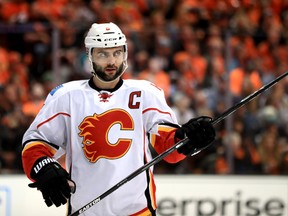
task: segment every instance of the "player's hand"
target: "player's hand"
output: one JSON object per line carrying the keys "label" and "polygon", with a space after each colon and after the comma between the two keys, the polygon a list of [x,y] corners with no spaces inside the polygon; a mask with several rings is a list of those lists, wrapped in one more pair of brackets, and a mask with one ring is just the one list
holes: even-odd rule
{"label": "player's hand", "polygon": [[177,150],[178,152],[188,156],[189,155],[193,154],[196,150],[205,147],[215,140],[216,134],[215,130],[211,122],[212,118],[206,116],[202,116],[200,117],[191,119],[181,127],[176,130],[175,137],[177,139],[183,139],[188,136],[189,142],[185,144],[178,149]]}
{"label": "player's hand", "polygon": [[[36,182],[29,184],[29,187],[36,188],[42,192],[43,198],[45,202],[48,207],[52,206],[53,204],[58,208],[61,204],[63,205],[67,203],[67,199],[70,198],[71,194],[75,192],[75,184],[71,179],[65,169],[63,169],[59,163],[53,159],[46,157],[44,157],[37,160],[33,167],[31,172],[31,176]],[[74,185],[73,192],[69,185],[72,181]]]}

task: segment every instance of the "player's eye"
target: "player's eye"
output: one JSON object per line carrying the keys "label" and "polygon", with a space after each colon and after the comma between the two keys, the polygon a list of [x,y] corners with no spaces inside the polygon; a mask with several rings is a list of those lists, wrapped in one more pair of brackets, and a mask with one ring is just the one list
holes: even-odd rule
{"label": "player's eye", "polygon": [[97,52],[97,57],[100,58],[107,58],[108,56],[108,54],[104,52],[99,52],[98,54]]}
{"label": "player's eye", "polygon": [[118,50],[114,52],[114,57],[118,57],[122,55],[122,51],[120,50]]}

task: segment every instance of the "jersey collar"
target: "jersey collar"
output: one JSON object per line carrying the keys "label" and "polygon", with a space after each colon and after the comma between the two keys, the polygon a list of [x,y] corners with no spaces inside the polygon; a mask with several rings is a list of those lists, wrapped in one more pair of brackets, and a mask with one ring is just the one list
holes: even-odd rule
{"label": "jersey collar", "polygon": [[93,77],[91,77],[88,82],[89,86],[99,92],[105,90],[103,91],[113,92],[117,90],[121,87],[123,83],[123,79],[120,78],[120,79],[116,86],[112,89],[102,89],[96,86],[94,82],[93,81]]}

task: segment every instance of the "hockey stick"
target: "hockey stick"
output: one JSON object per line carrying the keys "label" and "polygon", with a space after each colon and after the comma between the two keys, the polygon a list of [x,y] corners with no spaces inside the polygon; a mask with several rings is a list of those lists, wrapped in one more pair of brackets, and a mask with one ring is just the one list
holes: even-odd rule
{"label": "hockey stick", "polygon": [[[137,176],[141,173],[145,171],[149,168],[162,160],[162,159],[170,154],[177,149],[184,145],[189,141],[188,138],[186,138],[182,140],[176,143],[176,144],[157,156],[152,160],[135,171],[102,194],[81,208],[76,211],[72,214],[69,216],[77,216],[90,208],[99,202],[104,198],[116,190],[129,181]],[[285,73],[281,75],[274,80],[267,84],[261,87],[260,89],[249,95],[243,99],[238,103],[227,110],[218,117],[212,120],[212,124],[214,125],[218,123],[234,112],[241,107],[271,87],[286,76],[288,75],[288,72],[285,72]],[[206,146],[199,149],[195,149],[191,156],[198,154],[198,153],[207,148],[213,144],[213,141],[212,143]]]}

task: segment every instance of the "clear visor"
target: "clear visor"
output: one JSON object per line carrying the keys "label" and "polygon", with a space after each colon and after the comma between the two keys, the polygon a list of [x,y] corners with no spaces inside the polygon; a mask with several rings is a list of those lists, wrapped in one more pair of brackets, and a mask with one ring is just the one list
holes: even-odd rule
{"label": "clear visor", "polygon": [[91,52],[91,60],[97,64],[108,63],[118,63],[118,64],[126,60],[127,56],[127,55],[122,45],[121,47],[111,48],[94,48]]}

